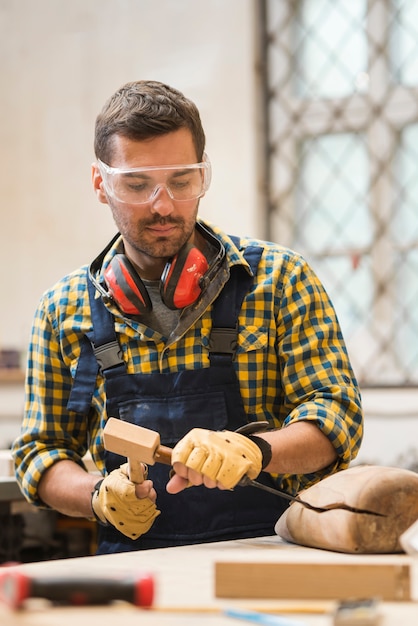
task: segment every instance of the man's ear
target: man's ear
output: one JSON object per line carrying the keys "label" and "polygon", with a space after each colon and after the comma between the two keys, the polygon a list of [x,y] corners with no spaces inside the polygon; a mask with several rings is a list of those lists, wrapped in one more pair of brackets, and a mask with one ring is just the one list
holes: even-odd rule
{"label": "man's ear", "polygon": [[92,178],[93,188],[99,201],[102,203],[108,204],[106,193],[105,193],[103,180],[97,163],[96,162],[92,164]]}

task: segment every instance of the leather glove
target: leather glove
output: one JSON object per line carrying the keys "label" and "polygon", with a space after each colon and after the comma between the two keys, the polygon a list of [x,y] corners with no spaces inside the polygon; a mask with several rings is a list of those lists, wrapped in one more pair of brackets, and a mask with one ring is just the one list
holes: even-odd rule
{"label": "leather glove", "polygon": [[97,484],[92,496],[92,506],[93,512],[99,522],[105,525],[111,524],[124,535],[131,539],[137,539],[150,529],[155,519],[160,513],[153,501],[147,497],[139,499],[135,494],[135,484],[131,482],[128,476],[128,464],[126,463],[113,471]]}
{"label": "leather glove", "polygon": [[256,478],[262,469],[262,462],[263,456],[259,446],[249,438],[236,432],[228,431],[212,431],[198,428],[194,428],[178,442],[172,451],[172,464],[179,462],[220,483],[227,489],[231,489],[237,485],[244,475],[252,479]]}

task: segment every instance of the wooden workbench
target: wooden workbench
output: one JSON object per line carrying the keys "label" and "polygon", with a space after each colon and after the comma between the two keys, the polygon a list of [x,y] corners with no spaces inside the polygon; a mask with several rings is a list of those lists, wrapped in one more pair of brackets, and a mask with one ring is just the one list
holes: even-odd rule
{"label": "wooden workbench", "polygon": [[[333,622],[332,612],[337,602],[327,599],[306,600],[302,599],[244,599],[215,597],[215,562],[292,562],[308,561],[313,569],[316,564],[329,563],[339,565],[367,559],[374,563],[414,566],[412,558],[406,555],[376,555],[367,557],[351,555],[344,555],[287,544],[278,537],[267,537],[257,539],[232,541],[181,547],[24,564],[18,568],[32,576],[50,576],[61,575],[98,577],[150,572],[154,576],[157,589],[154,609],[148,610],[137,608],[126,603],[115,603],[108,606],[84,607],[54,607],[44,602],[34,601],[21,611],[13,612],[5,606],[0,606],[0,622],[12,626],[73,626],[79,624],[138,626],[230,626],[244,622],[224,616],[221,611],[225,608],[245,607],[253,609],[270,607],[276,609],[300,608],[300,612],[285,616],[308,626],[331,626]],[[383,618],[380,626],[418,625],[418,602],[381,602],[380,608]],[[252,573],[250,567],[246,574],[250,580]]]}

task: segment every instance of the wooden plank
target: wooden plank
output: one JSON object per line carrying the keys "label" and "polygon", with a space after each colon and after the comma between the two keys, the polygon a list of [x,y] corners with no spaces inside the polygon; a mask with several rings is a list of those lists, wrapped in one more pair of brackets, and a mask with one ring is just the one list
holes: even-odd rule
{"label": "wooden plank", "polygon": [[410,566],[406,564],[377,563],[317,563],[307,562],[303,563],[285,562],[215,562],[215,595],[220,598],[297,599],[336,599],[340,600],[353,598],[378,597],[387,601],[411,601],[411,581]]}

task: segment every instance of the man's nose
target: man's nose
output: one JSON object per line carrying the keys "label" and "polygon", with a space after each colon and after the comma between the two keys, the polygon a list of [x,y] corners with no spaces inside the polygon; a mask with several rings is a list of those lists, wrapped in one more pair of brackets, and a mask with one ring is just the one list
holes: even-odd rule
{"label": "man's nose", "polygon": [[153,193],[151,201],[151,207],[152,211],[164,216],[168,215],[172,212],[174,208],[172,199],[165,184],[161,184],[156,187]]}

